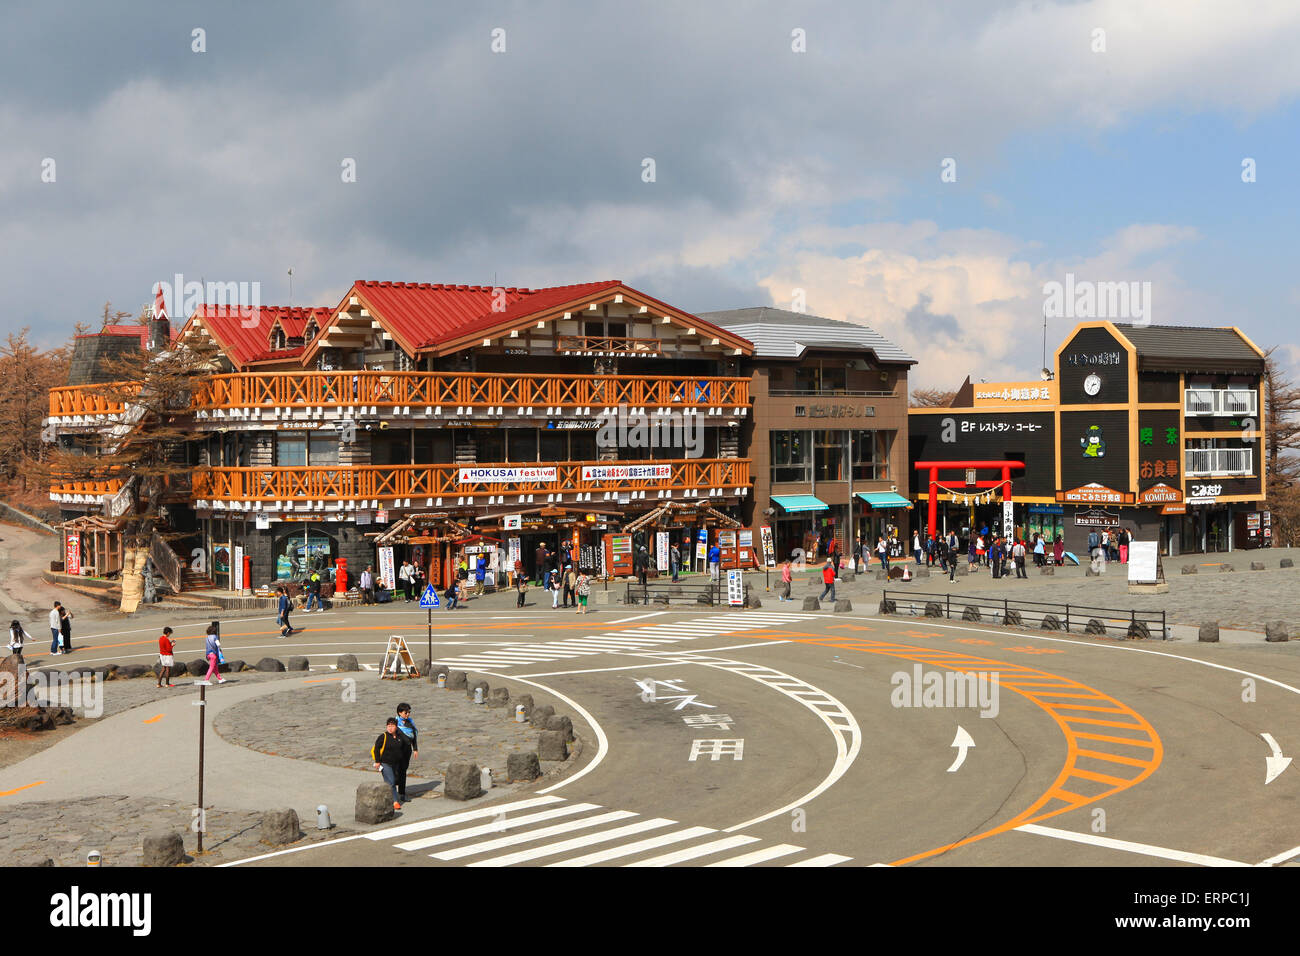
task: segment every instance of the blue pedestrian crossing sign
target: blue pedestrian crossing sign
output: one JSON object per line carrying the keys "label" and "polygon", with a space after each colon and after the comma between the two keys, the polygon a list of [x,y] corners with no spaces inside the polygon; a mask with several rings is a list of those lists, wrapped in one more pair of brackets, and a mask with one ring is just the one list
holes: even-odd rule
{"label": "blue pedestrian crossing sign", "polygon": [[430,583],[424,591],[420,600],[420,608],[438,608],[440,605],[438,595],[434,586]]}

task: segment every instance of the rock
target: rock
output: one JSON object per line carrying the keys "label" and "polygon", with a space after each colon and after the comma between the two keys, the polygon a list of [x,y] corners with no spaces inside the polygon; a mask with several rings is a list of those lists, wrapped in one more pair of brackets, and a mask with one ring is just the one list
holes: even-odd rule
{"label": "rock", "polygon": [[429,676],[430,682],[436,685],[441,677],[445,679],[449,672],[448,665],[435,663],[429,670]]}
{"label": "rock", "polygon": [[1294,563],[1292,559],[1288,558],[1282,558],[1280,562],[1280,568],[1290,568],[1294,567]]}
{"label": "rock", "polygon": [[513,699],[516,706],[523,706],[525,717],[529,716],[533,710],[534,704],[532,695],[528,694],[523,694]]}
{"label": "rock", "polygon": [[878,607],[878,612],[883,615],[897,614],[897,606],[896,601],[887,599],[882,599]]}
{"label": "rock", "polygon": [[508,755],[506,772],[507,782],[531,781],[541,776],[541,770],[538,756],[536,752],[529,752],[525,753],[512,753]]}
{"label": "rock", "polygon": [[1100,577],[1102,572],[1098,569],[1094,569],[1091,565],[1085,569],[1085,577]]}
{"label": "rock", "polygon": [[833,612],[836,613],[852,612],[852,604],[850,600],[846,599],[839,599],[834,602]]}
{"label": "rock", "polygon": [[713,605],[713,598],[711,593],[707,592],[702,592],[697,595],[696,600],[698,604],[709,605]]}
{"label": "rock", "polygon": [[58,708],[52,712],[51,716],[55,724],[60,725],[70,725],[74,724],[76,720],[74,712],[71,708]]}
{"label": "rock", "polygon": [[278,846],[292,843],[298,840],[300,836],[300,822],[296,811],[292,809],[283,809],[263,812],[261,826],[261,841],[272,846]]}
{"label": "rock", "polygon": [[562,761],[568,758],[568,749],[564,734],[560,731],[545,730],[540,734],[537,754],[540,760],[553,761]]}
{"label": "rock", "polygon": [[1127,631],[1126,636],[1131,639],[1141,639],[1143,640],[1150,639],[1150,633],[1148,625],[1142,621],[1132,621]]}
{"label": "rock", "polygon": [[554,715],[548,718],[545,727],[546,731],[558,731],[564,734],[566,742],[574,739],[571,719],[566,716],[560,715]]}
{"label": "rock", "polygon": [[277,659],[268,657],[262,659],[255,665],[255,669],[260,672],[285,672],[285,665]]}
{"label": "rock", "polygon": [[363,783],[357,787],[354,811],[355,822],[366,824],[378,824],[394,819],[395,813],[392,803],[392,791],[388,784],[382,783]]}
{"label": "rock", "polygon": [[185,669],[191,676],[201,677],[205,676],[209,668],[209,662],[205,659],[192,661],[187,665],[185,665]]}
{"label": "rock", "polygon": [[653,598],[653,602],[658,605],[664,605],[666,606],[670,604],[670,596],[667,594],[656,594]]}
{"label": "rock", "polygon": [[471,684],[467,684],[466,691],[467,699],[472,701],[475,697],[475,690],[481,688],[484,702],[488,699],[490,688],[489,683],[483,680],[479,680]]}
{"label": "rock", "polygon": [[1040,625],[1040,629],[1048,631],[1054,631],[1062,629],[1061,621],[1054,615],[1050,614],[1044,616]]}
{"label": "rock", "polygon": [[464,690],[468,685],[468,677],[466,672],[457,670],[449,670],[447,674],[446,688],[450,690]]}
{"label": "rock", "polygon": [[1195,565],[1183,565],[1181,568],[1181,574],[1186,575],[1193,575],[1198,573],[1198,567]]}
{"label": "rock", "polygon": [[497,687],[492,689],[487,701],[488,707],[508,707],[510,704],[510,695],[508,689],[503,687]]}
{"label": "rock", "polygon": [[349,654],[343,654],[338,657],[336,663],[336,670],[342,672],[359,672],[361,669],[359,662],[355,655]]}
{"label": "rock", "polygon": [[843,583],[853,583],[855,579],[855,572],[848,570],[844,570],[840,572],[840,578]]}
{"label": "rock", "polygon": [[46,858],[40,862],[41,863],[33,864],[38,867],[54,867],[55,864],[52,858]]}
{"label": "rock", "polygon": [[1289,641],[1289,630],[1285,621],[1277,620],[1266,622],[1266,641],[1271,642],[1284,642]]}
{"label": "rock", "polygon": [[1235,572],[1235,567],[1230,564],[1219,564],[1219,573],[1231,572]]}
{"label": "rock", "polygon": [[468,800],[482,795],[481,774],[478,766],[471,763],[456,763],[449,766],[444,777],[443,792],[445,797],[457,800]]}
{"label": "rock", "polygon": [[168,867],[178,865],[186,860],[182,834],[178,832],[165,832],[143,837],[143,865],[151,867]]}
{"label": "rock", "polygon": [[544,729],[549,718],[555,714],[554,708],[549,705],[544,705],[533,708],[528,715],[530,723],[537,728]]}
{"label": "rock", "polygon": [[[113,679],[116,675],[116,664],[103,667],[95,667],[90,669],[88,673],[83,671],[84,676],[90,676],[101,682],[107,681]],[[208,666],[206,661],[201,662],[204,674]]]}
{"label": "rock", "polygon": [[1260,571],[1265,570],[1265,566],[1263,562],[1256,562],[1252,561],[1250,564],[1250,571]]}
{"label": "rock", "polygon": [[1003,617],[1002,624],[1005,626],[1023,626],[1022,613],[1015,609],[1008,609]]}
{"label": "rock", "polygon": [[1107,632],[1105,623],[1098,619],[1094,618],[1089,620],[1084,630],[1084,634],[1105,636]]}
{"label": "rock", "polygon": [[1040,575],[1054,575],[1056,570],[1056,566],[1048,564],[1039,568]]}
{"label": "rock", "polygon": [[941,618],[945,616],[945,611],[944,606],[937,602],[926,602],[924,616],[928,618]]}
{"label": "rock", "polygon": [[817,597],[807,596],[803,599],[802,611],[815,611],[820,610],[820,603]]}
{"label": "rock", "polygon": [[219,673],[227,672],[232,673],[237,673],[244,670],[247,666],[245,661],[241,660],[232,660],[223,664],[219,664],[218,669]]}
{"label": "rock", "polygon": [[146,665],[138,664],[129,664],[119,668],[118,675],[129,680],[143,676],[148,673],[150,669]]}
{"label": "rock", "polygon": [[309,671],[310,667],[308,659],[300,656],[294,656],[288,660],[287,670],[292,672],[301,671]]}
{"label": "rock", "polygon": [[1220,642],[1220,629],[1218,620],[1211,622],[1205,622],[1200,625],[1198,633],[1198,641],[1203,642]]}
{"label": "rock", "polygon": [[963,621],[981,622],[982,618],[981,612],[979,608],[975,606],[966,606],[963,611],[962,616]]}
{"label": "rock", "polygon": [[762,602],[760,598],[751,595],[746,598],[746,606],[753,609],[757,609],[762,607]]}

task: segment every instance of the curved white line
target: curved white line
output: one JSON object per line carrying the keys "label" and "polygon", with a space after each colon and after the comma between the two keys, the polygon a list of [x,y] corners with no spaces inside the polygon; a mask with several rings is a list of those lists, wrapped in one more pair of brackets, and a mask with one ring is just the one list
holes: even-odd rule
{"label": "curved white line", "polygon": [[502,675],[507,680],[527,684],[554,696],[570,707],[584,719],[596,734],[597,753],[590,763],[581,770],[556,784],[535,792],[539,794],[547,794],[573,783],[595,769],[603,760],[609,750],[608,739],[601,726],[591,713],[569,697],[541,683],[512,675]]}

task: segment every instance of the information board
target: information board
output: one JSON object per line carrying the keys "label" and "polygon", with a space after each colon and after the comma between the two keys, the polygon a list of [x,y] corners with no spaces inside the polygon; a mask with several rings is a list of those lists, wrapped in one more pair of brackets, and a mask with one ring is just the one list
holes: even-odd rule
{"label": "information board", "polygon": [[760,532],[764,561],[767,567],[772,568],[776,566],[773,536],[771,526],[760,526]]}
{"label": "information board", "polygon": [[1132,540],[1129,545],[1128,582],[1139,584],[1153,584],[1159,581],[1159,559],[1157,542]]}
{"label": "information board", "polygon": [[742,571],[738,569],[727,570],[727,582],[728,602],[729,606],[744,606],[744,595]]}

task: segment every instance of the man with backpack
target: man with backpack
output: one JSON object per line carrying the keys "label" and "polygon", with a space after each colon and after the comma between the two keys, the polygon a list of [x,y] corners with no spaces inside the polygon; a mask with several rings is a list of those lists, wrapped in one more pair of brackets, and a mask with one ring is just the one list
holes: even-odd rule
{"label": "man with backpack", "polygon": [[375,770],[380,771],[385,782],[390,786],[394,810],[400,810],[398,783],[400,769],[408,764],[412,752],[411,745],[406,735],[398,729],[398,721],[396,717],[391,717],[386,720],[385,730],[377,738],[371,749],[371,754]]}

